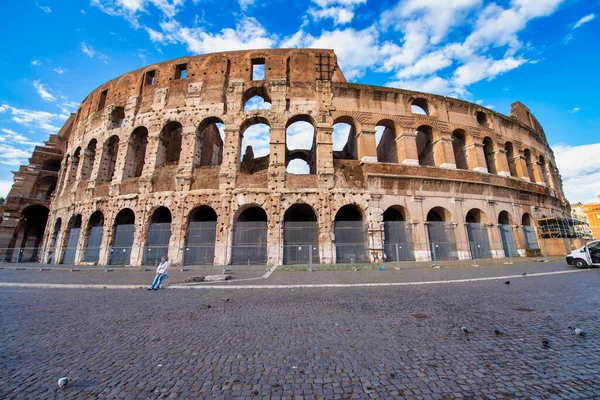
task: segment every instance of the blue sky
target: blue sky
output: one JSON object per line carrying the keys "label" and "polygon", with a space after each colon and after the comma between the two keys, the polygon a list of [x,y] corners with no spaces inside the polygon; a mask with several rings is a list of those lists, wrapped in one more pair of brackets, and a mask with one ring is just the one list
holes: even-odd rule
{"label": "blue sky", "polygon": [[600,0],[498,0],[494,2],[479,0],[323,0],[262,2],[255,0],[97,0],[88,1],[24,0],[3,4],[0,50],[0,168],[0,195],[5,195],[12,182],[11,172],[27,159],[34,145],[45,140],[50,133],[56,133],[68,115],[88,93],[105,81],[145,65],[185,55],[237,49],[277,47],[309,47],[334,48],[348,81],[418,90],[463,98],[508,115],[511,102],[519,100],[529,107],[543,125],[562,174],[568,199],[572,201],[593,201],[600,192],[600,103],[595,99],[600,87],[597,70],[600,63]]}

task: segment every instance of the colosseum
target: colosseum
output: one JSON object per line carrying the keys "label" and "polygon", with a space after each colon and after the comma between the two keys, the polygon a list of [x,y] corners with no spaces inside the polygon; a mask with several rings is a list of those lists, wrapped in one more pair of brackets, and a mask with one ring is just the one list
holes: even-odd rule
{"label": "colosseum", "polygon": [[227,52],[186,57],[151,65],[106,82],[90,93],[60,131],[35,150],[28,164],[15,173],[15,183],[1,211],[0,242],[4,259],[83,265],[152,265],[165,254],[174,265],[275,265],[305,263],[321,264],[513,257],[541,254],[541,250],[562,254],[573,244],[540,235],[538,216],[566,217],[568,209],[554,157],[540,124],[524,104],[514,102],[509,117],[466,101],[419,92],[347,82],[332,50],[306,49],[276,49]]}

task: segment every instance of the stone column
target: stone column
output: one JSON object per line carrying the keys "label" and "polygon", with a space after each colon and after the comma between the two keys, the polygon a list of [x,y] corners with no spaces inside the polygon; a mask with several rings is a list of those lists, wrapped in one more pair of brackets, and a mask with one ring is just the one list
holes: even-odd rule
{"label": "stone column", "polygon": [[456,162],[454,156],[451,137],[447,136],[442,136],[432,144],[434,155],[435,165],[441,168],[450,169],[456,169]]}
{"label": "stone column", "polygon": [[84,256],[89,235],[89,231],[87,227],[89,223],[89,215],[85,223],[82,218],[82,224],[80,229],[80,233],[75,254],[74,263],[75,265],[79,265],[83,263],[85,258]]}
{"label": "stone column", "polygon": [[370,261],[376,263],[385,261],[384,254],[384,234],[383,211],[379,206],[380,195],[372,195],[371,199],[372,206],[370,206],[367,213],[368,235],[368,245]]}
{"label": "stone column", "polygon": [[270,128],[270,148],[268,172],[268,185],[271,190],[274,190],[278,188],[283,187],[285,178],[286,166],[285,164],[286,160],[286,151],[285,138],[286,132],[284,126],[274,126]]}
{"label": "stone column", "polygon": [[406,165],[419,165],[418,152],[416,142],[416,135],[415,131],[411,128],[404,128],[399,133],[396,140],[397,141],[398,159],[399,163]]}
{"label": "stone column", "polygon": [[175,178],[176,182],[175,190],[179,192],[185,192],[190,190],[194,166],[194,159],[197,142],[196,127],[192,126],[186,126],[182,128],[182,146],[180,154],[180,159],[178,165],[178,170]]}
{"label": "stone column", "polygon": [[376,145],[375,126],[369,125],[363,125],[360,132],[357,132],[356,138],[357,142],[357,146],[358,160],[364,163],[377,163],[377,150]]}
{"label": "stone column", "polygon": [[112,213],[109,220],[105,215],[102,239],[101,241],[99,254],[98,265],[108,265],[110,258],[111,253],[115,227],[114,225],[106,225],[106,222],[110,221],[114,221],[115,213]]}
{"label": "stone column", "polygon": [[214,261],[215,265],[229,265],[231,254],[231,247],[233,235],[233,216],[231,210],[233,200],[231,194],[223,194],[221,197],[221,204],[217,212],[218,217],[217,222],[217,229],[215,241],[215,254]]}
{"label": "stone column", "polygon": [[318,123],[316,129],[316,170],[320,187],[328,188],[332,188],[334,183],[333,180],[334,173],[333,152],[333,146],[332,137],[333,129],[329,123]]}
{"label": "stone column", "polygon": [[316,211],[318,214],[319,234],[319,259],[321,264],[331,264],[335,263],[336,257],[334,242],[333,243],[334,235],[334,230],[333,221],[331,213],[329,197],[327,194],[318,195],[320,207]]}
{"label": "stone column", "polygon": [[[545,185],[544,180],[543,182],[543,177],[540,164],[537,160],[537,156],[531,162],[531,168],[533,172],[534,177],[530,177],[532,182],[534,182],[541,185]],[[533,154],[532,157],[533,159]]]}
{"label": "stone column", "polygon": [[523,180],[529,182],[530,182],[530,179],[525,155],[523,150],[518,150],[518,156],[515,157],[515,164],[517,172],[518,177]]}
{"label": "stone column", "polygon": [[149,226],[148,217],[143,207],[145,204],[140,204],[138,208],[139,212],[140,213],[136,213],[136,217],[135,224],[136,228],[134,234],[134,238],[131,250],[130,261],[130,266],[140,266],[143,264],[144,252]]}
{"label": "stone column", "polygon": [[507,157],[506,150],[502,148],[498,148],[495,153],[495,162],[497,174],[501,176],[511,176]]}
{"label": "stone column", "polygon": [[220,174],[220,179],[219,183],[221,191],[222,190],[235,187],[236,174],[239,168],[240,160],[240,147],[241,143],[240,134],[240,124],[226,124],[224,130],[224,152],[219,174]]}
{"label": "stone column", "polygon": [[69,181],[71,165],[72,161],[70,156],[68,160],[64,159],[62,163],[61,172],[58,181],[59,189],[60,187],[60,192],[59,196],[63,195],[65,190],[68,185]]}
{"label": "stone column", "polygon": [[481,142],[477,141],[465,146],[468,168],[471,170],[479,172],[488,172],[485,157],[483,145]]}
{"label": "stone column", "polygon": [[279,194],[271,194],[268,199],[269,205],[265,211],[269,214],[267,229],[267,265],[280,265],[282,261],[283,235],[283,231],[281,221],[281,200]]}

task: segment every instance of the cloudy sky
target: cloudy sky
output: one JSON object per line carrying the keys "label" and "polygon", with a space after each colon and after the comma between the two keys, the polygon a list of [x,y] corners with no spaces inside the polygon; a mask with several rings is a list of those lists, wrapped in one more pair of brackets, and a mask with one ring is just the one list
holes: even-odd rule
{"label": "cloudy sky", "polygon": [[567,197],[572,201],[593,201],[600,192],[600,103],[595,99],[600,87],[598,75],[600,60],[600,2],[595,0],[311,0],[262,2],[257,0],[24,0],[3,4],[0,50],[0,194],[5,195],[12,182],[12,171],[26,161],[33,147],[58,130],[69,114],[87,94],[102,83],[131,70],[153,63],[185,55],[237,49],[282,47],[313,47],[334,49],[347,79],[354,82],[419,90],[466,99],[508,115],[512,101],[519,100],[529,107],[543,125],[563,176]]}

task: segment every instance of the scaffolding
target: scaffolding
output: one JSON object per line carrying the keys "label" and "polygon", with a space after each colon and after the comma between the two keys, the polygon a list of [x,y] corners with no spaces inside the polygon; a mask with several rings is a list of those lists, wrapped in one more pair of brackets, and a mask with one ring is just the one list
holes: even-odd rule
{"label": "scaffolding", "polygon": [[575,216],[563,217],[565,216],[554,215],[538,214],[535,216],[538,226],[538,233],[539,237],[544,239],[549,238],[573,238],[592,239],[593,235],[588,222]]}

